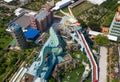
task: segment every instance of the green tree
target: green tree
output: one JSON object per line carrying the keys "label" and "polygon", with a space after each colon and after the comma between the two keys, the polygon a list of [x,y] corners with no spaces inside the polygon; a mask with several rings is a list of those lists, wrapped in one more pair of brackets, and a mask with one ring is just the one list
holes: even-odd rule
{"label": "green tree", "polygon": [[110,43],[107,37],[108,36],[100,35],[100,34],[96,36],[95,39],[94,39],[96,44],[101,45],[108,45]]}
{"label": "green tree", "polygon": [[100,24],[94,21],[90,21],[89,23],[88,21],[88,25],[92,30],[100,32],[101,31]]}

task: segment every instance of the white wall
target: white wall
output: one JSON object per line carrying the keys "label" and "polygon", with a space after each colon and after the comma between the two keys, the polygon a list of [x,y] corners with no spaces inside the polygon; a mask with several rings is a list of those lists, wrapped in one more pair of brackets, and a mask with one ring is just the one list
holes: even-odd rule
{"label": "white wall", "polygon": [[94,4],[100,5],[101,4],[105,1],[107,0],[86,0]]}

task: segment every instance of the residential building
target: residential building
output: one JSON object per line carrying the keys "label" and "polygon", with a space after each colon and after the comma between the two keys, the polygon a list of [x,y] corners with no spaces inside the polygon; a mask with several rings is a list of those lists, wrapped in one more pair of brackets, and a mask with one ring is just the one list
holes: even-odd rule
{"label": "residential building", "polygon": [[30,21],[31,26],[35,29],[37,29],[41,31],[42,32],[46,31],[47,30],[48,30],[54,19],[53,18],[53,12],[50,11],[49,7],[47,7],[43,9],[36,15],[35,16],[31,16]]}
{"label": "residential building", "polygon": [[16,23],[10,23],[8,26],[8,27],[7,31],[11,33],[15,41],[15,47],[18,49],[25,49],[27,47],[27,43],[23,33],[21,25]]}
{"label": "residential building", "polygon": [[120,7],[118,7],[118,12],[116,12],[115,17],[114,17],[110,27],[109,34],[114,36],[118,36],[116,37],[120,38]]}

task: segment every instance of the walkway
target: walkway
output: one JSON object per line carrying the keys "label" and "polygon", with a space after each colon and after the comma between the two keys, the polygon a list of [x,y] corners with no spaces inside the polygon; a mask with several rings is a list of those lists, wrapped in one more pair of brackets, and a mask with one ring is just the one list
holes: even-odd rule
{"label": "walkway", "polygon": [[118,47],[119,59],[119,67],[120,65],[120,44]]}
{"label": "walkway", "polygon": [[106,82],[107,80],[107,48],[103,47],[101,47],[100,50],[100,54],[99,67],[99,82]]}
{"label": "walkway", "polygon": [[[120,45],[119,43],[118,47],[119,59],[119,74],[120,72]],[[119,75],[120,77],[120,74]]]}

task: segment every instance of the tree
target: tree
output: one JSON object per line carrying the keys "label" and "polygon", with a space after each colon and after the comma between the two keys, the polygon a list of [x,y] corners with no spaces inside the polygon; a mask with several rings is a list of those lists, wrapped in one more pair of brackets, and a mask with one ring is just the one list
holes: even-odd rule
{"label": "tree", "polygon": [[88,21],[88,25],[92,30],[100,32],[101,31],[100,24],[94,21],[90,21],[89,23]]}
{"label": "tree", "polygon": [[100,34],[96,36],[94,40],[95,40],[96,44],[101,45],[108,45],[110,43],[107,37],[108,36],[100,35]]}

